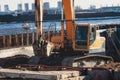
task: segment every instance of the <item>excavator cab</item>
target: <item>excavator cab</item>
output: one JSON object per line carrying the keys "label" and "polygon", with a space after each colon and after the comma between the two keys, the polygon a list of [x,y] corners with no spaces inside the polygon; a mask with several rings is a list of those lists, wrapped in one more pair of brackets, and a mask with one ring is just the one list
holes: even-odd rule
{"label": "excavator cab", "polygon": [[94,42],[96,34],[96,29],[95,25],[85,24],[77,24],[75,28],[75,33],[73,41],[73,46],[74,50],[88,51],[89,51],[90,47],[90,45]]}
{"label": "excavator cab", "polygon": [[74,38],[75,36],[74,41],[74,49],[77,50],[77,49],[80,50],[88,50],[89,48],[88,44],[89,46],[89,32],[90,28],[89,30],[89,25],[76,25],[75,34]]}

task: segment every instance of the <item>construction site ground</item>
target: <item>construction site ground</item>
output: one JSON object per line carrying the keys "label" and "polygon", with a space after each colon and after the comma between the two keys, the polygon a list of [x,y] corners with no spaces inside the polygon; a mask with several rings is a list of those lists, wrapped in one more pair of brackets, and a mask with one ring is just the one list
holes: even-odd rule
{"label": "construction site ground", "polygon": [[[6,64],[11,65],[16,65],[16,62],[15,64],[13,60],[13,63],[8,63],[10,62],[6,60],[6,59],[10,60],[15,57],[19,62],[20,65],[22,63],[27,64],[24,62],[28,62],[29,58],[33,56],[34,56],[32,46],[28,46],[30,47],[24,47],[14,48],[10,49],[0,50],[0,66],[3,66],[0,70],[0,75],[2,80],[3,78],[6,80],[9,78],[15,79],[25,79],[32,80],[30,79],[38,80],[36,79],[42,80],[40,79],[45,80],[120,80],[120,63],[116,62],[111,63],[104,65],[101,66],[97,68],[98,67],[94,68],[96,67],[92,68],[91,67],[83,68],[85,67],[81,68],[82,67],[78,68],[71,68],[74,70],[67,69],[66,67],[66,69],[62,67],[59,69],[57,70],[55,69],[59,67],[52,67],[54,68],[48,67],[41,67],[40,70],[36,71],[26,70],[28,69],[22,68],[17,69],[7,68],[3,68],[3,67],[9,67],[4,65]],[[21,56],[18,55],[22,55],[22,57],[23,61],[22,59],[21,62],[20,60],[21,58]],[[2,63],[2,61],[4,62],[6,63]],[[8,78],[6,79],[4,78]],[[26,58],[23,58],[24,57]]]}

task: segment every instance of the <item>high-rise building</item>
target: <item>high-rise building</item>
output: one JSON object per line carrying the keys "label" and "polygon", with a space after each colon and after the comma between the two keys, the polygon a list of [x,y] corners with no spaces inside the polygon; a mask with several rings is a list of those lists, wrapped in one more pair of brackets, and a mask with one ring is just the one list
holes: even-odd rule
{"label": "high-rise building", "polygon": [[35,11],[35,5],[36,4],[32,3],[32,11]]}
{"label": "high-rise building", "polygon": [[50,6],[49,2],[45,2],[44,5],[44,9],[47,10],[51,7]]}
{"label": "high-rise building", "polygon": [[57,3],[57,14],[61,14],[62,7],[62,3],[63,2],[59,1]]}
{"label": "high-rise building", "polygon": [[4,5],[4,11],[7,12],[9,11],[9,6],[8,5]]}
{"label": "high-rise building", "polygon": [[1,11],[1,4],[0,6],[0,13]]}
{"label": "high-rise building", "polygon": [[57,5],[58,9],[62,9],[62,2],[60,1],[58,1],[58,7]]}
{"label": "high-rise building", "polygon": [[29,4],[27,3],[25,3],[25,10],[26,12],[29,11]]}
{"label": "high-rise building", "polygon": [[22,10],[22,4],[18,4],[18,10]]}

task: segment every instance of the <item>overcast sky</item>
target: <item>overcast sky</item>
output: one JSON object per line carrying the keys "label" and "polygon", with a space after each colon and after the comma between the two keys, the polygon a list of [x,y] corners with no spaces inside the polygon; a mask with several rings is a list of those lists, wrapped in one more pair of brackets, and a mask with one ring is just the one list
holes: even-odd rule
{"label": "overcast sky", "polygon": [[[120,0],[75,0],[75,5],[80,6],[80,7],[86,9],[87,7],[88,9],[90,5],[94,5],[98,8],[102,6],[113,6],[111,5],[116,6],[120,5]],[[29,3],[31,9],[31,4],[35,1],[33,0],[0,0],[0,4],[3,12],[4,3],[5,4],[9,4],[10,10],[14,10],[17,9],[17,4],[20,3],[24,4],[25,3]],[[45,2],[50,2],[50,7],[56,7],[57,5],[57,1],[62,1],[60,0],[42,0]]]}

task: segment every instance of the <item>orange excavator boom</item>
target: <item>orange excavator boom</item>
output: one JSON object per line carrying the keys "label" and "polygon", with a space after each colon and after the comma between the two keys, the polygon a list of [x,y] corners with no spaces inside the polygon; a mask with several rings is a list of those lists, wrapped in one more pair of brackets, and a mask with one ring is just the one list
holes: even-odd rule
{"label": "orange excavator boom", "polygon": [[66,35],[67,33],[67,38],[68,40],[72,40],[73,36],[72,38],[73,34],[74,25],[75,21],[74,22],[75,18],[74,7],[74,0],[62,0],[62,2],[64,10],[65,17],[66,23],[66,33],[67,31]]}

